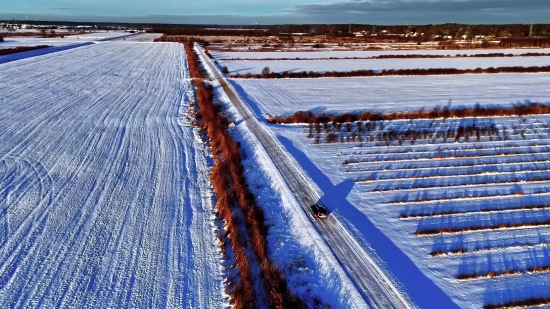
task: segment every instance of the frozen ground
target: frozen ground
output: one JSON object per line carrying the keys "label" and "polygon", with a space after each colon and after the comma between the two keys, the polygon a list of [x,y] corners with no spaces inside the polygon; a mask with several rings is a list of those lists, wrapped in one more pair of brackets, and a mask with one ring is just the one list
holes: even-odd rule
{"label": "frozen ground", "polygon": [[214,213],[205,152],[185,117],[187,102],[193,93],[184,70],[185,56],[180,44],[104,43],[0,65],[0,71],[10,79],[0,79],[0,244],[0,303],[7,307],[73,308],[77,307],[114,308],[221,308],[224,304],[221,263],[222,257],[216,243],[213,223]]}
{"label": "frozen ground", "polygon": [[[444,124],[440,121],[385,121],[381,131],[379,122],[373,130],[360,130],[353,142],[344,124],[338,135],[344,138],[343,142],[327,144],[325,129],[321,129],[319,144],[309,137],[307,126],[276,126],[275,131],[288,141],[287,147],[317,183],[326,178],[334,184],[352,180],[355,184],[347,197],[348,202],[328,206],[334,214],[344,218],[369,242],[418,303],[427,303],[439,291],[429,289],[419,290],[418,281],[414,273],[402,268],[402,257],[390,254],[385,243],[369,230],[370,221],[378,228],[412,260],[419,269],[462,308],[478,308],[488,304],[550,296],[550,275],[546,272],[533,274],[529,269],[550,265],[547,243],[550,239],[549,225],[532,226],[533,222],[548,220],[548,163],[550,159],[548,116],[543,117],[480,119],[448,119]],[[499,132],[491,137],[482,134],[479,141],[475,138],[445,141],[436,134],[451,129],[454,133],[459,127],[473,124],[482,127],[494,124]],[[408,130],[429,131],[427,136],[416,139],[414,145],[408,140],[399,145],[397,141],[386,143],[383,135],[394,130],[399,133]],[[476,231],[471,231],[415,236],[416,231],[452,228],[471,228],[477,226],[485,227]],[[460,274],[490,274],[474,280],[456,280]],[[517,269],[518,274],[493,276]],[[514,228],[492,228],[514,223]],[[353,124],[350,131],[357,132],[357,125]],[[442,255],[434,256],[430,254],[441,250]],[[326,195],[336,194],[325,190]],[[536,204],[538,209],[528,209]]]}
{"label": "frozen ground", "polygon": [[370,51],[322,51],[318,52],[314,51],[308,52],[225,52],[211,52],[212,56],[216,59],[234,59],[238,58],[245,59],[292,58],[306,59],[325,58],[342,58],[365,57],[371,57],[381,55],[405,55],[409,54],[432,55],[449,55],[453,56],[458,54],[462,55],[465,54],[469,55],[476,54],[499,53],[512,54],[537,53],[550,53],[550,49],[476,49],[472,50],[392,50]]}
{"label": "frozen ground", "polygon": [[[41,45],[58,46],[62,46],[76,44],[81,44],[87,42],[94,42],[119,38],[128,37],[126,40],[133,39],[132,34],[127,32],[100,32],[94,33],[72,35],[68,35],[63,38],[44,38],[22,37],[8,37],[4,39],[4,42],[0,42],[0,48],[7,48],[21,46],[36,46]],[[140,37],[142,35],[136,35],[136,37]]]}
{"label": "frozen ground", "polygon": [[333,255],[330,249],[318,233],[316,228],[301,209],[299,203],[282,176],[277,170],[273,160],[258,139],[257,133],[249,127],[251,119],[246,120],[246,116],[241,115],[233,103],[222,89],[218,80],[213,77],[213,82],[216,98],[228,106],[231,116],[235,118],[237,125],[232,132],[233,137],[239,141],[244,150],[243,161],[246,170],[245,175],[252,191],[258,197],[258,202],[264,210],[268,222],[272,223],[268,237],[268,243],[272,258],[285,274],[290,289],[310,306],[314,307],[316,302],[335,308],[364,308],[368,306],[363,297]]}
{"label": "frozen ground", "polygon": [[[478,308],[490,304],[550,296],[550,277],[547,272],[537,273],[531,272],[534,267],[545,267],[550,264],[547,245],[550,240],[549,224],[539,224],[550,219],[547,202],[549,191],[550,130],[547,125],[549,116],[495,118],[397,121],[341,125],[340,129],[332,125],[319,127],[268,125],[279,137],[287,149],[328,197],[340,202],[326,204],[331,212],[347,223],[354,233],[367,242],[385,262],[387,266],[408,291],[411,298],[422,307],[440,308],[433,300],[443,291],[461,308]],[[241,92],[258,118],[268,102],[259,102]],[[338,184],[352,183],[343,202]],[[405,255],[394,254],[387,242],[389,238]],[[458,280],[459,275],[479,274],[483,277],[467,280]],[[470,127],[472,132],[455,140],[454,136],[464,128]],[[410,259],[422,274],[405,266]],[[437,285],[419,284],[425,276]],[[327,144],[328,132],[336,136],[335,142]],[[431,234],[416,237],[415,232],[436,231]],[[438,233],[440,229],[456,229],[453,232]],[[401,132],[402,141],[395,139]],[[476,127],[482,134],[476,136]],[[486,133],[493,127],[496,132]],[[505,276],[506,272],[517,273]],[[453,137],[444,138],[445,133]],[[339,107],[340,112],[348,109]]]}
{"label": "frozen ground", "polygon": [[269,67],[271,72],[281,73],[286,71],[291,72],[313,71],[321,73],[329,71],[338,71],[343,72],[357,70],[373,70],[377,72],[383,70],[448,68],[465,69],[470,69],[496,67],[505,67],[518,66],[522,67],[539,66],[546,66],[550,65],[550,57],[496,57],[492,58],[468,58],[402,59],[380,59],[358,60],[266,60],[253,61],[251,60],[239,61],[232,60],[226,61],[222,60],[218,61],[220,66],[227,66],[230,73],[237,73],[242,75],[247,73],[260,74],[265,67]]}
{"label": "frozen ground", "polygon": [[507,106],[528,101],[543,103],[550,103],[550,91],[547,86],[550,82],[550,74],[498,74],[476,75],[383,77],[361,78],[282,79],[272,80],[230,80],[242,96],[258,104],[259,112],[264,115],[290,115],[297,111],[308,110],[318,113],[324,112],[328,113],[351,112],[368,110],[381,111],[417,110],[421,108],[431,109],[437,106],[472,106],[478,103]]}
{"label": "frozen ground", "polygon": [[141,33],[143,34],[139,34],[125,38],[125,41],[128,42],[153,42],[155,39],[160,37],[161,35],[162,37],[162,33]]}

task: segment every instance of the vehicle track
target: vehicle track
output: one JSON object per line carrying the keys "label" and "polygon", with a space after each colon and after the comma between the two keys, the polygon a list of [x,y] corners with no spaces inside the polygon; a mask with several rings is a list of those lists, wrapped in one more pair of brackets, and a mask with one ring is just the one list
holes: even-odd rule
{"label": "vehicle track", "polygon": [[253,115],[233,89],[224,79],[201,48],[198,46],[203,61],[216,76],[225,93],[237,109],[252,131],[266,150],[302,207],[333,251],[337,259],[342,265],[363,296],[367,298],[368,303],[375,308],[411,308],[412,306],[394,285],[394,284],[339,221],[335,216],[330,216],[326,219],[315,219],[311,214],[309,207],[319,201],[322,197],[310,186],[310,181],[302,172],[295,161],[287,155],[281,144],[276,141]]}

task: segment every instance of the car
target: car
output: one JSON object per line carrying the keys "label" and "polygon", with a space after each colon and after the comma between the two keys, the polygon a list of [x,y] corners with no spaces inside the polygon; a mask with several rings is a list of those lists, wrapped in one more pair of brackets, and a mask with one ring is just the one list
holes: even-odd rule
{"label": "car", "polygon": [[312,211],[317,217],[322,218],[327,218],[328,214],[328,212],[325,207],[321,205],[315,204],[316,205],[312,205],[311,208]]}

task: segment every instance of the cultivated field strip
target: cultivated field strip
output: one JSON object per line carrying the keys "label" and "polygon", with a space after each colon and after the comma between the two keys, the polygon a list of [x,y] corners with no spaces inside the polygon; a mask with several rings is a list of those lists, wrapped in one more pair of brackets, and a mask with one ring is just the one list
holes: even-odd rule
{"label": "cultivated field strip", "polygon": [[186,79],[184,50],[179,44],[145,44],[104,43],[1,65],[1,71],[11,78],[0,80],[0,224],[0,303],[13,307],[137,307],[141,308],[172,307],[219,307],[222,303],[219,255],[212,240],[212,207],[209,196],[206,162],[189,126],[181,116],[190,84]]}
{"label": "cultivated field strip", "polygon": [[263,116],[289,116],[298,111],[310,111],[317,113],[340,114],[346,112],[372,111],[376,112],[399,111],[416,111],[421,108],[429,110],[437,106],[448,106],[455,107],[462,106],[473,107],[478,103],[482,105],[496,104],[508,107],[526,101],[545,103],[550,102],[550,90],[547,86],[550,82],[550,74],[543,73],[539,74],[503,74],[436,76],[393,76],[375,78],[339,78],[258,80],[254,79],[236,79],[230,81],[252,101],[256,103]]}
{"label": "cultivated field strip", "polygon": [[373,70],[377,72],[384,70],[425,69],[441,69],[445,68],[466,69],[474,69],[479,68],[486,69],[490,67],[508,67],[517,66],[521,67],[542,66],[550,65],[550,57],[517,57],[495,58],[483,57],[485,58],[446,58],[424,59],[378,59],[344,60],[295,60],[291,61],[271,60],[219,60],[220,65],[228,67],[230,73],[238,73],[243,76],[248,73],[255,74],[261,74],[263,68],[269,67],[271,71],[277,73],[311,71],[320,73],[333,71],[340,72],[346,72],[356,70]]}
{"label": "cultivated field strip", "polygon": [[339,261],[353,280],[363,296],[367,299],[370,306],[374,308],[410,308],[411,304],[407,297],[396,288],[395,284],[366,252],[340,222],[333,215],[325,220],[316,220],[312,217],[309,209],[312,204],[317,203],[320,199],[318,192],[311,188],[310,183],[289,156],[261,124],[259,120],[254,117],[249,109],[226,82],[202,51],[202,58],[216,76],[228,97],[238,110],[266,150],[300,203],[302,208],[310,215],[310,219],[318,222],[317,226]]}
{"label": "cultivated field strip", "polygon": [[[527,295],[515,291],[539,291],[533,297],[549,296],[550,276],[550,259],[547,254],[550,241],[550,159],[548,115],[519,117],[493,117],[408,120],[309,124],[287,129],[300,135],[299,139],[309,144],[312,158],[317,158],[327,174],[354,181],[353,196],[348,197],[359,210],[378,221],[384,231],[397,242],[401,242],[403,250],[409,252],[418,265],[456,299],[476,307],[492,303],[522,299]],[[471,297],[457,294],[453,291],[473,291]],[[496,291],[509,291],[504,297]]]}

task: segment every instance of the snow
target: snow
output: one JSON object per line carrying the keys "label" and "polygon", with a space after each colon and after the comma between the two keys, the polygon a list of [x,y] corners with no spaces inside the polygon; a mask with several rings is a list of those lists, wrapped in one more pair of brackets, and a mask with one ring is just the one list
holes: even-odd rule
{"label": "snow", "polygon": [[[287,150],[328,197],[327,209],[346,223],[349,229],[377,253],[420,308],[449,308],[449,301],[462,308],[479,308],[485,305],[541,297],[550,297],[550,276],[546,273],[531,273],[529,268],[549,265],[548,246],[550,239],[550,228],[546,226],[520,226],[509,228],[415,236],[417,230],[516,224],[550,220],[548,205],[548,180],[530,182],[526,180],[535,177],[549,177],[550,143],[549,115],[524,117],[474,118],[438,120],[384,121],[384,129],[378,128],[362,136],[374,136],[375,141],[346,141],[346,137],[351,135],[344,126],[338,136],[345,141],[327,145],[325,129],[321,128],[319,144],[307,137],[309,129],[306,125],[265,125],[279,136]],[[230,80],[258,118],[262,119],[267,115],[288,115],[299,110],[335,113],[350,112],[368,109],[382,111],[429,109],[436,106],[509,105],[525,102],[550,103],[550,93],[546,90],[550,74],[503,74],[491,75],[439,76],[285,80]],[[413,130],[440,132],[472,124],[482,127],[494,124],[506,141],[486,137],[444,141],[440,138],[420,138],[413,144],[406,140],[401,146],[395,140],[387,145],[375,138],[385,132]],[[471,280],[456,280],[459,274],[498,272],[519,269],[521,274]],[[465,249],[465,254],[446,254],[433,258],[429,253],[439,250],[447,251]],[[424,214],[424,216],[399,219],[400,215]],[[542,205],[536,209],[525,209],[533,205]],[[352,132],[358,128],[353,123]]]}
{"label": "snow", "polygon": [[506,106],[527,102],[550,103],[550,90],[547,86],[550,82],[550,74],[504,74],[425,76],[398,76],[359,78],[282,79],[271,80],[235,79],[229,80],[245,99],[256,102],[259,113],[265,116],[290,115],[297,111],[311,111],[315,113],[330,113],[353,112],[369,110],[382,112],[386,111],[417,110],[421,108],[431,109],[437,106],[473,106],[478,103],[484,105],[488,104]]}
{"label": "snow", "polygon": [[[71,35],[67,35],[63,38],[58,37],[56,38],[46,38],[24,37],[8,37],[4,38],[4,42],[0,42],[0,49],[21,46],[36,46],[40,45],[61,46],[80,44],[87,42],[95,42],[127,37],[131,37],[135,35],[127,32],[99,32],[97,33],[92,33]],[[140,36],[139,34],[134,36]]]}
{"label": "snow", "polygon": [[265,59],[274,58],[278,59],[283,58],[315,59],[322,58],[355,58],[353,57],[363,58],[384,55],[406,55],[410,54],[431,55],[449,55],[454,56],[458,54],[462,55],[465,54],[469,55],[495,53],[515,54],[536,53],[550,53],[550,49],[484,49],[462,50],[413,50],[391,50],[369,51],[335,51],[277,52],[210,52],[215,59],[234,59],[238,58],[245,59]]}
{"label": "snow", "polygon": [[[527,273],[519,275],[461,281],[454,279],[460,274],[495,272],[511,269],[523,270],[550,264],[546,245],[550,239],[550,229],[546,227],[528,227],[416,237],[414,231],[430,228],[465,227],[480,225],[547,220],[550,216],[548,209],[508,211],[519,205],[546,204],[548,195],[533,194],[539,190],[546,190],[548,182],[530,183],[504,183],[518,177],[548,175],[549,148],[530,147],[529,143],[547,144],[550,131],[541,127],[550,119],[543,117],[527,117],[528,136],[526,140],[510,133],[511,141],[506,144],[530,155],[490,156],[499,151],[504,143],[491,141],[450,143],[424,141],[414,146],[407,144],[400,147],[394,143],[390,147],[368,143],[314,144],[312,139],[307,138],[307,126],[275,126],[276,132],[290,143],[287,148],[318,184],[326,176],[333,184],[370,177],[377,179],[391,178],[391,180],[366,183],[356,182],[346,199],[349,203],[328,203],[330,211],[349,222],[350,227],[369,242],[409,292],[410,297],[421,307],[441,307],[435,300],[443,290],[459,307],[481,307],[487,304],[517,300],[532,297],[549,297],[549,275]],[[431,155],[441,155],[440,148],[457,155],[465,154],[460,149],[473,146],[486,147],[486,151],[470,150],[471,159],[429,159]],[[440,215],[403,220],[397,219],[401,214],[443,212],[449,209],[466,212],[458,215]],[[387,243],[369,228],[368,220],[405,253],[407,257],[391,254]],[[403,267],[407,259],[412,260],[422,273],[437,285],[431,287],[425,284],[419,287],[420,277],[413,269]],[[496,119],[485,119],[504,127],[521,126],[522,122],[518,117]],[[469,252],[463,255],[447,255],[432,258],[428,253],[438,250],[452,250],[463,248]],[[395,127],[423,127],[430,121],[394,122]],[[477,122],[472,119],[449,120],[457,125]],[[358,164],[348,166],[341,164],[347,160],[354,160],[358,158],[365,159]],[[413,201],[419,197],[439,198],[435,201],[420,203]],[[335,189],[320,185],[328,196],[338,194]],[[422,178],[420,173],[449,175],[433,178]],[[473,199],[450,199],[464,194],[478,197]],[[519,189],[525,192],[525,196],[512,195]],[[534,157],[545,162],[533,164]],[[392,204],[395,198],[406,203]],[[493,161],[496,165],[486,166],[487,160]],[[481,212],[480,209],[493,209],[493,212]],[[413,161],[414,156],[427,158]],[[482,197],[486,194],[503,196]],[[468,175],[476,171],[480,176]],[[385,122],[387,127],[392,126],[392,122]],[[450,163],[452,167],[440,169]],[[425,190],[420,186],[433,186]],[[435,128],[442,124],[436,121]],[[463,185],[472,182],[478,185]],[[381,193],[374,189],[385,189]],[[373,158],[380,162],[370,162]]]}
{"label": "snow", "polygon": [[222,256],[215,239],[214,208],[208,176],[209,172],[205,151],[186,118],[187,102],[194,96],[185,69],[185,56],[181,44],[104,43],[2,64],[0,70],[5,77],[0,80],[0,287],[0,303],[10,307],[29,307],[170,308],[177,307],[222,308],[225,304],[221,264]]}
{"label": "snow", "polygon": [[254,61],[250,60],[238,61],[231,60],[227,61],[223,60],[218,61],[220,66],[227,66],[230,74],[238,73],[242,75],[247,73],[260,74],[265,67],[269,67],[272,72],[280,73],[285,72],[295,72],[310,71],[322,73],[328,71],[337,71],[341,72],[357,70],[373,70],[377,72],[383,70],[398,69],[424,69],[445,68],[468,69],[496,67],[505,67],[518,66],[522,67],[539,66],[546,66],[550,65],[550,57],[494,57],[490,58],[455,58],[389,59],[349,60],[264,60]]}
{"label": "snow", "polygon": [[367,304],[347,275],[304,212],[300,208],[299,204],[268,154],[226,95],[221,89],[217,80],[213,79],[216,98],[227,106],[231,115],[236,121],[237,125],[231,135],[240,142],[245,154],[243,163],[246,171],[245,175],[252,191],[257,196],[259,205],[264,209],[268,222],[273,223],[269,231],[268,240],[271,256],[284,272],[290,289],[313,308],[316,300],[333,308],[366,308]]}

